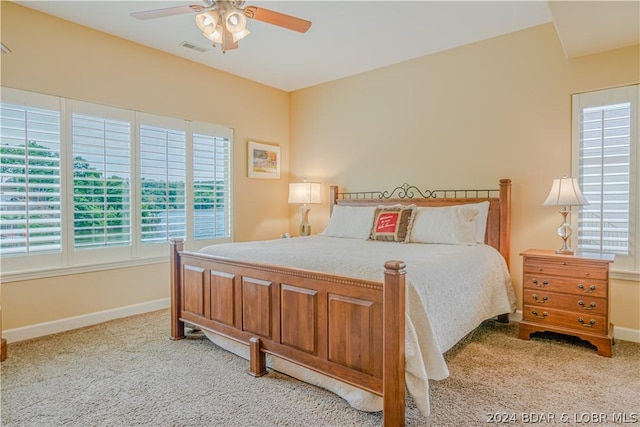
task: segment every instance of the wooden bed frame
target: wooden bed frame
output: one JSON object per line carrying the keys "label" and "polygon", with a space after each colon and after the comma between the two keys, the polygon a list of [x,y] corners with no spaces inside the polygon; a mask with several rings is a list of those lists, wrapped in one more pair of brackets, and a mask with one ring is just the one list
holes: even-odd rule
{"label": "wooden bed frame", "polygon": [[[241,261],[184,251],[182,239],[174,239],[171,244],[171,339],[178,340],[185,337],[185,322],[250,346],[249,373],[257,377],[267,374],[265,354],[271,354],[383,397],[383,425],[388,426],[403,426],[405,421],[405,264],[399,260],[385,262],[384,283],[294,268]],[[339,193],[336,186],[331,187],[331,204],[349,205],[414,204],[420,206],[440,206],[490,201],[486,242],[499,250],[509,265],[510,245],[511,180],[502,179],[498,190],[481,190],[421,191],[405,184],[391,192]]]}

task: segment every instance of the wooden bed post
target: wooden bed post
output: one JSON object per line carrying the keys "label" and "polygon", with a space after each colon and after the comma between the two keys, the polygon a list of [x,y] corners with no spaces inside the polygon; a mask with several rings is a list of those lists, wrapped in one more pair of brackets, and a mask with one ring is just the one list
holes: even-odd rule
{"label": "wooden bed post", "polygon": [[330,213],[331,215],[333,210],[333,206],[337,204],[339,187],[335,185],[331,185],[333,186],[330,186]]}
{"label": "wooden bed post", "polygon": [[[499,240],[500,252],[504,258],[508,269],[510,270],[510,243],[511,239],[510,235],[511,229],[511,214],[511,179],[500,179],[500,219]],[[501,323],[509,323],[509,313],[498,315],[497,320]]]}
{"label": "wooden bed post", "polygon": [[255,377],[260,377],[266,375],[268,372],[266,368],[266,359],[265,355],[261,350],[261,340],[257,337],[253,337],[249,339],[250,353],[250,367],[249,374]]}
{"label": "wooden bed post", "polygon": [[180,256],[179,252],[183,251],[184,245],[184,240],[181,238],[175,238],[170,240],[171,254],[170,260],[171,278],[171,340],[179,340],[185,338],[184,331],[184,322],[179,320],[180,316],[182,302],[181,287],[181,275],[179,266],[180,264]]}
{"label": "wooden bed post", "polygon": [[500,245],[500,251],[505,259],[508,269],[510,269],[510,260],[511,222],[510,218],[511,206],[511,179],[500,179],[500,216],[501,220],[499,233]]}
{"label": "wooden bed post", "polygon": [[385,263],[385,276],[383,288],[383,337],[384,341],[383,352],[383,426],[388,427],[400,427],[405,425],[405,396],[406,392],[405,379],[405,284],[405,262],[392,260]]}

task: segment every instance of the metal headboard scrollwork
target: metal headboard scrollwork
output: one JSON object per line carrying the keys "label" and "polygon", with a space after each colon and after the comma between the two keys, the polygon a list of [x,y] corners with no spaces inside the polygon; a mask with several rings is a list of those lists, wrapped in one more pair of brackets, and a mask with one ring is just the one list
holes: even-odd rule
{"label": "metal headboard scrollwork", "polygon": [[333,213],[333,207],[337,205],[352,206],[362,206],[381,205],[400,203],[404,200],[410,201],[418,206],[433,207],[490,201],[485,242],[499,250],[509,266],[510,260],[511,220],[511,187],[512,183],[510,179],[500,179],[498,189],[430,190],[421,190],[415,186],[404,184],[390,191],[344,192],[339,192],[339,187],[334,185],[330,186],[330,212]]}
{"label": "metal headboard scrollwork", "polygon": [[400,199],[427,198],[482,198],[499,197],[500,189],[484,189],[462,190],[420,190],[418,187],[406,183],[397,187],[390,191],[376,191],[354,192],[337,192],[338,199],[347,200],[374,199],[378,199],[383,200],[395,198]]}

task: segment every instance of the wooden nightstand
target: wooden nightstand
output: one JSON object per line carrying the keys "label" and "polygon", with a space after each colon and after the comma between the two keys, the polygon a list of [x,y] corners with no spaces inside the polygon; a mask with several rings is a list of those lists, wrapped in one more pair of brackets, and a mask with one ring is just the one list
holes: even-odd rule
{"label": "wooden nightstand", "polygon": [[552,250],[529,249],[520,254],[523,258],[523,318],[519,326],[519,338],[528,340],[533,332],[547,331],[576,336],[596,346],[599,355],[611,357],[612,353],[613,335],[613,326],[609,321],[609,266],[614,260],[615,254],[577,253],[573,255],[561,255]]}

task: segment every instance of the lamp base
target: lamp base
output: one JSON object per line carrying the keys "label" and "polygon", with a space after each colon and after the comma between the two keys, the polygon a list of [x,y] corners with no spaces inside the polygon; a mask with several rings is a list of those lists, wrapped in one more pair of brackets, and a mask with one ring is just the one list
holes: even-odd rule
{"label": "lamp base", "polygon": [[574,251],[569,249],[570,250],[559,249],[555,251],[556,254],[569,255],[574,255]]}
{"label": "lamp base", "polygon": [[567,217],[569,213],[570,215],[570,210],[566,206],[560,212],[563,217],[563,222],[557,230],[558,235],[563,239],[563,244],[561,248],[555,251],[556,254],[574,255],[574,251],[569,247],[568,242],[572,234],[572,229],[571,225],[567,221]]}
{"label": "lamp base", "polygon": [[309,236],[311,231],[310,226],[309,224],[301,224],[299,229],[301,237],[302,236]]}
{"label": "lamp base", "polygon": [[301,223],[299,229],[301,237],[302,236],[309,236],[311,232],[311,229],[308,217],[310,209],[310,207],[306,205],[304,205],[300,207],[301,219]]}

